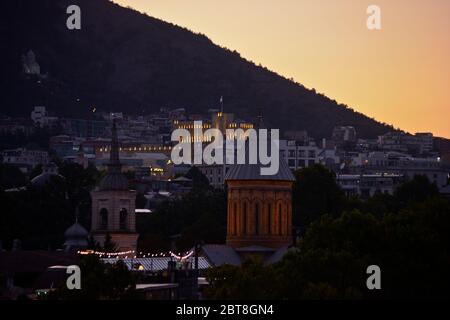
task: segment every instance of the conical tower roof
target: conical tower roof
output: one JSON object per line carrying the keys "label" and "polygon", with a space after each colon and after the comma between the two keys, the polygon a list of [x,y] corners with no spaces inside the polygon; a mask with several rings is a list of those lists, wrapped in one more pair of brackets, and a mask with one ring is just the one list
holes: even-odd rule
{"label": "conical tower roof", "polygon": [[254,180],[285,181],[295,181],[295,177],[285,161],[281,156],[279,159],[279,169],[277,173],[273,175],[261,175],[261,168],[266,167],[260,164],[241,164],[243,165],[236,164],[230,167],[228,172],[225,177],[225,181],[238,180]]}
{"label": "conical tower roof", "polygon": [[87,240],[89,233],[78,221],[79,211],[77,207],[76,212],[76,219],[75,223],[66,230],[64,234],[65,240],[64,246],[69,247],[86,247],[88,244]]}
{"label": "conical tower roof", "polygon": [[119,158],[119,146],[117,134],[116,122],[114,119],[112,127],[112,136],[110,154],[110,160],[109,162],[106,176],[100,181],[99,188],[102,191],[113,191],[128,190],[128,181],[126,177],[122,174],[121,169],[121,164]]}

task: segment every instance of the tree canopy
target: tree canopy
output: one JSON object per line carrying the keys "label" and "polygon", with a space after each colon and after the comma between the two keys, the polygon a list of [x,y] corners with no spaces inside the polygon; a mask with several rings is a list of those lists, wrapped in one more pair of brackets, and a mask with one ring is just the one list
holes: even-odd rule
{"label": "tree canopy", "polygon": [[[436,186],[423,177],[417,177],[403,184],[392,196],[379,194],[363,202],[357,199],[341,199],[340,192],[336,190],[329,173],[318,167],[314,167],[297,173],[296,189],[294,193],[294,202],[298,201],[297,214],[302,214],[305,210],[314,209],[308,217],[310,223],[298,244],[277,263],[268,266],[254,260],[245,261],[240,267],[226,265],[209,271],[207,276],[211,286],[207,292],[208,297],[215,299],[230,299],[243,296],[247,299],[314,299],[411,298],[448,298],[450,285],[450,202],[439,196]],[[368,277],[367,268],[373,264],[381,268],[381,282],[382,290],[368,290],[366,283]],[[342,205],[340,211],[334,205],[330,215],[326,204],[328,200]],[[304,187],[317,180],[320,187]],[[324,202],[314,207],[311,198]],[[301,189],[307,194],[302,196],[303,202],[298,199]],[[314,195],[310,188],[319,194]]]}
{"label": "tree canopy", "polygon": [[79,266],[81,270],[81,286],[82,290],[69,290],[64,282],[56,291],[51,291],[44,299],[51,300],[112,300],[135,299],[144,298],[135,289],[136,282],[135,278],[122,261],[120,260],[113,264],[108,264],[102,263],[96,255],[87,255],[82,257]]}

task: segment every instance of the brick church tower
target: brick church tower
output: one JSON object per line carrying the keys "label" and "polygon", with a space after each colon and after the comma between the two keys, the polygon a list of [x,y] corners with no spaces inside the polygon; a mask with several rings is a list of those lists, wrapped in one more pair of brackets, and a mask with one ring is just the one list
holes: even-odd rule
{"label": "brick church tower", "polygon": [[110,162],[109,162],[106,176],[102,179],[96,189],[91,192],[92,204],[92,215],[91,232],[96,242],[103,246],[107,232],[111,235],[111,239],[117,246],[119,251],[136,250],[138,235],[135,228],[135,206],[136,192],[128,189],[128,181],[121,171],[121,164],[119,158],[119,147],[115,120],[112,127],[112,138],[110,152]]}
{"label": "brick church tower", "polygon": [[234,248],[252,247],[256,246],[276,249],[282,247],[290,245],[292,241],[292,184],[296,180],[284,160],[280,158],[280,165],[278,173],[272,176],[260,176],[260,165],[235,165],[231,167],[225,178],[228,187],[227,230],[226,244]]}

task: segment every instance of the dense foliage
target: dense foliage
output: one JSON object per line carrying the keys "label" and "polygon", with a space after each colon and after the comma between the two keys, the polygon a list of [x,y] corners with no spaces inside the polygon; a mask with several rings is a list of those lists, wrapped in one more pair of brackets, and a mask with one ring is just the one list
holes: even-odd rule
{"label": "dense foliage", "polygon": [[[65,179],[54,176],[43,186],[37,187],[28,182],[28,179],[18,173],[16,168],[7,166],[0,167],[0,174],[2,185],[0,185],[0,201],[2,208],[0,215],[0,237],[3,247],[10,248],[14,239],[20,239],[24,249],[36,249],[61,248],[64,238],[64,231],[75,222],[76,207],[79,207],[79,222],[89,230],[90,226],[90,212],[91,206],[90,191],[95,185],[100,174],[95,167],[91,166],[85,169],[77,164],[57,161],[60,173]],[[10,187],[27,187],[23,190],[14,192],[4,192]],[[41,173],[42,168],[38,167],[35,171],[31,173],[31,178]]]}
{"label": "dense foliage", "polygon": [[157,250],[170,250],[168,249],[183,251],[191,248],[197,243],[224,243],[226,232],[226,195],[225,191],[212,189],[209,185],[206,177],[198,169],[194,168],[188,172],[187,176],[193,179],[193,190],[180,199],[161,203],[158,207],[155,213],[148,217],[143,217],[138,223],[138,232],[141,234],[139,243],[140,251],[160,252]]}
{"label": "dense foliage", "polygon": [[94,255],[87,255],[82,258],[79,264],[81,271],[81,286],[82,290],[68,290],[65,282],[60,287],[55,290],[50,292],[44,299],[51,300],[114,300],[135,299],[144,298],[135,289],[136,281],[135,277],[121,260],[114,264],[103,264],[98,257]]}
{"label": "dense foliage", "polygon": [[299,170],[295,173],[296,181],[293,186],[293,224],[304,228],[324,214],[338,215],[342,211],[346,200],[343,192],[337,184],[334,173],[328,170],[324,167],[320,165],[315,165],[304,170]]}

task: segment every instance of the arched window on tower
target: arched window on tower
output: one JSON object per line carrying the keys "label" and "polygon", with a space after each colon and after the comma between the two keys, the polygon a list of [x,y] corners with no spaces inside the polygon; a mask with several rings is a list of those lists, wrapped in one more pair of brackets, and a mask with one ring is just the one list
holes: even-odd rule
{"label": "arched window on tower", "polygon": [[120,211],[119,216],[119,221],[120,229],[122,230],[126,230],[127,228],[127,219],[128,213],[126,209],[124,208],[123,207]]}
{"label": "arched window on tower", "polygon": [[282,206],[281,202],[278,206],[278,234],[281,235],[282,235]]}
{"label": "arched window on tower", "polygon": [[108,228],[108,210],[106,208],[102,208],[100,211],[100,229],[105,230],[109,229]]}
{"label": "arched window on tower", "polygon": [[255,203],[255,234],[258,235],[259,233],[259,219],[260,221],[259,215],[260,217],[259,203]]}
{"label": "arched window on tower", "polygon": [[270,234],[272,233],[271,227],[272,229],[272,207],[271,203],[268,204],[268,208],[267,225],[267,230],[268,228],[267,233]]}
{"label": "arched window on tower", "polygon": [[243,207],[243,217],[242,215],[243,223],[242,228],[243,230],[243,234],[246,235],[247,233],[247,204],[248,203],[244,202]]}
{"label": "arched window on tower", "polygon": [[231,229],[232,227],[231,233],[232,235],[236,235],[237,233],[237,219],[238,215],[237,210],[237,203],[234,203],[233,210],[232,225]]}

